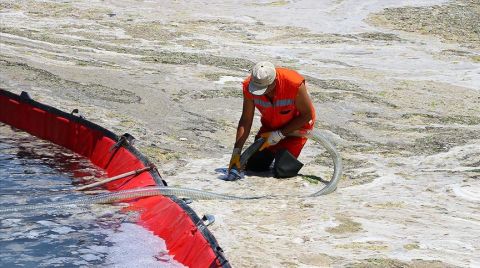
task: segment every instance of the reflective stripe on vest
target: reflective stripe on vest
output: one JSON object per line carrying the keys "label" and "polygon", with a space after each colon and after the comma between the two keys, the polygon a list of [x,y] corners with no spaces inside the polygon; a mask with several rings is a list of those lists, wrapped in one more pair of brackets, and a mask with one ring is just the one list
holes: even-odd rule
{"label": "reflective stripe on vest", "polygon": [[[283,99],[281,100],[277,100],[273,105],[273,106],[278,107],[286,106],[295,104],[293,99]],[[254,104],[262,107],[267,108],[272,107],[272,103],[271,102],[267,102],[260,99],[254,98]]]}

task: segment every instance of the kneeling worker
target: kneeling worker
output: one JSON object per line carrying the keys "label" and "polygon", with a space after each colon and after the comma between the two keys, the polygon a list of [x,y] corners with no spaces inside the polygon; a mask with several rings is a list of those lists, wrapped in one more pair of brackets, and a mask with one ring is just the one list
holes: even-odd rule
{"label": "kneeling worker", "polygon": [[262,137],[266,140],[259,150],[247,162],[245,169],[256,172],[268,171],[274,159],[275,161],[273,169],[275,177],[291,177],[296,176],[303,165],[297,159],[307,140],[307,137],[288,136],[294,132],[307,132],[313,129],[315,118],[315,110],[306,88],[305,79],[295,71],[284,68],[276,68],[272,63],[263,61],[256,64],[251,71],[251,75],[247,77],[243,83],[243,107],[242,114],[237,127],[236,140],[229,166],[229,170],[233,168],[241,171],[240,157],[241,151],[250,133],[256,107],[261,114],[261,127],[255,139]]}

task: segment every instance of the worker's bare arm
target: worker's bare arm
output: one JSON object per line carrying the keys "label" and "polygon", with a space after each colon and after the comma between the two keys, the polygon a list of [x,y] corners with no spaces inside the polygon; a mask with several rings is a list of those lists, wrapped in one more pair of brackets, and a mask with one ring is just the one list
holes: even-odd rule
{"label": "worker's bare arm", "polygon": [[244,98],[243,105],[242,114],[238,123],[236,137],[236,141],[234,147],[235,148],[239,148],[241,149],[245,143],[250,133],[251,128],[253,120],[255,108],[253,100],[251,99]]}

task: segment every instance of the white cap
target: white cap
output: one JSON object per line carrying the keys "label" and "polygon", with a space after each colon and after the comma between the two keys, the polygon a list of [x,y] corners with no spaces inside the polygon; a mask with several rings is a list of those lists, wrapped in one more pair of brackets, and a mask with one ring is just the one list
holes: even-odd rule
{"label": "white cap", "polygon": [[263,61],[256,64],[253,68],[251,74],[251,79],[249,85],[249,92],[255,95],[263,95],[266,91],[269,85],[272,84],[276,77],[276,72],[275,67],[271,62]]}

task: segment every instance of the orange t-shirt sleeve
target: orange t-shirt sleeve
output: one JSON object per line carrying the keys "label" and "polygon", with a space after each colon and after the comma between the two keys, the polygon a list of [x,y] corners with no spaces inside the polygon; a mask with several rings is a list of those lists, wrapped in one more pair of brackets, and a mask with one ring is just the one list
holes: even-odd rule
{"label": "orange t-shirt sleeve", "polygon": [[247,99],[253,99],[253,95],[249,92],[248,88],[251,77],[250,76],[246,78],[243,83],[243,96]]}

